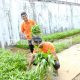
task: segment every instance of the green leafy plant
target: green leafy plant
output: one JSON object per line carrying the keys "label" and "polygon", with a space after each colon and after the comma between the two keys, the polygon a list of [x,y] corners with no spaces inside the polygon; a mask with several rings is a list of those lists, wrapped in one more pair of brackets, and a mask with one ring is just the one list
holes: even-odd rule
{"label": "green leafy plant", "polygon": [[32,27],[32,35],[40,35],[41,31],[40,27],[37,23],[36,25]]}
{"label": "green leafy plant", "polygon": [[27,40],[21,40],[17,42],[16,47],[21,48],[27,49],[26,48],[28,49],[29,48]]}
{"label": "green leafy plant", "polygon": [[46,41],[52,41],[65,38],[71,36],[75,35],[80,33],[80,29],[76,29],[72,30],[61,32],[51,34],[47,35],[44,35],[42,38]]}
{"label": "green leafy plant", "polygon": [[[26,65],[27,67],[27,62],[25,57],[26,56],[20,53],[21,52],[14,54],[9,51],[4,49],[0,49],[0,80],[47,80],[45,78],[47,73],[48,65],[46,59],[48,56],[49,55],[45,55],[39,54],[40,57],[40,55],[43,56],[41,60],[42,61],[38,63],[36,67],[29,70],[27,70],[27,69]],[[50,56],[49,58],[51,59]]]}
{"label": "green leafy plant", "polygon": [[1,49],[0,50],[0,80],[19,80],[17,79],[22,80],[26,80],[24,79],[25,77],[27,67],[25,66],[27,66],[27,62],[25,57],[26,56],[20,53],[18,53],[14,54],[7,50]]}
{"label": "green leafy plant", "polygon": [[39,52],[39,54],[38,52],[35,56],[34,64],[38,64],[39,63],[43,60],[47,61],[46,62],[45,64],[46,66],[50,64],[54,65],[54,56],[50,54],[47,54]]}
{"label": "green leafy plant", "polygon": [[[54,59],[52,55],[48,54],[45,54],[40,52],[36,54],[35,57],[34,63],[37,62],[37,66],[36,64],[35,68],[31,69],[27,74],[27,79],[30,80],[46,80],[46,76],[47,77],[46,75],[48,74],[47,70],[48,72],[49,67],[52,67],[51,71],[53,68],[54,70],[53,65],[55,64],[54,61]],[[51,65],[52,65],[52,66],[51,66]]]}
{"label": "green leafy plant", "polygon": [[71,45],[71,41],[69,41],[65,42],[66,43],[62,42],[54,43],[56,51],[56,53],[58,53],[64,50],[65,49],[69,48],[72,44]]}

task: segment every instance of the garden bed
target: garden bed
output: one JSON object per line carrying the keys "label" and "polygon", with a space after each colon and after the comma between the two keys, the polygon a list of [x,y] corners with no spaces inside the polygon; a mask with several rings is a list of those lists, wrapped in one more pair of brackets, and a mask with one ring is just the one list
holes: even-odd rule
{"label": "garden bed", "polygon": [[[53,75],[50,75],[52,74],[53,74],[51,70],[53,69],[50,69],[50,70],[46,76],[42,76],[45,75],[45,71],[44,68],[41,68],[36,66],[36,67],[31,69],[30,71],[28,68],[28,59],[32,58],[28,55],[30,55],[30,52],[28,48],[29,48],[27,44],[28,44],[27,41],[28,40],[21,40],[23,41],[19,41],[15,47],[8,49],[10,50],[0,49],[0,80],[6,80],[4,79],[9,80],[18,80],[16,79],[23,80],[33,80],[31,79],[37,80],[53,80],[50,78],[54,78]],[[58,35],[57,39],[55,36],[54,38],[56,39],[50,38],[54,41],[53,43],[55,46],[57,54],[58,53],[65,49],[66,49],[75,44],[76,44],[80,43],[80,36],[79,32],[80,34],[79,30],[74,30],[76,31],[73,31],[68,34],[67,33],[67,32],[58,33],[58,34],[56,33],[55,35]],[[61,34],[61,36],[64,35],[61,33],[65,33],[68,35],[63,37],[65,38],[61,37],[58,36]],[[70,33],[70,37],[69,35]],[[47,75],[47,79],[46,78]],[[16,54],[13,54],[14,53]],[[50,74],[49,73],[50,71]]]}

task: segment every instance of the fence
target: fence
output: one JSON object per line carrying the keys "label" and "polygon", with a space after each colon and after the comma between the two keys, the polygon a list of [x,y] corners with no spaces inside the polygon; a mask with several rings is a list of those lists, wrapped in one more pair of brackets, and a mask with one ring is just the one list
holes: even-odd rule
{"label": "fence", "polygon": [[43,33],[45,34],[49,34],[51,33],[63,31],[76,28],[80,28],[79,26],[80,24],[80,2],[78,3],[72,2],[58,1],[56,0],[51,3],[52,2],[37,2],[39,1],[33,2],[29,2],[25,0],[0,0],[0,16],[1,14],[0,19],[0,47],[4,47],[3,48],[9,45],[15,44],[16,42],[20,40],[20,25],[22,21],[21,18],[20,14],[22,11],[26,11],[28,15],[28,18],[33,19],[40,25]]}

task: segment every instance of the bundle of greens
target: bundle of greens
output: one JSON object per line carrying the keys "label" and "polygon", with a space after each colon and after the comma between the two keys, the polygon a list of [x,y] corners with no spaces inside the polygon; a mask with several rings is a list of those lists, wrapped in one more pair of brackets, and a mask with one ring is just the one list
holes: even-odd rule
{"label": "bundle of greens", "polygon": [[[35,60],[34,61],[35,64],[38,64],[35,66],[35,68],[32,68],[29,72],[27,72],[27,80],[32,80],[33,79],[33,80],[52,80],[52,79],[47,79],[48,78],[48,74],[49,74],[49,69],[51,73],[51,71],[54,71],[52,69],[54,69],[53,66],[54,65],[54,59],[53,56],[49,54],[44,54],[44,53],[37,53],[37,54],[35,54]],[[49,76],[49,78],[51,78],[51,76]],[[51,69],[50,69],[51,68]]]}
{"label": "bundle of greens", "polygon": [[[40,65],[40,63],[38,64],[36,64],[38,65],[34,67],[36,68],[32,68],[29,72],[28,70],[26,77],[27,75],[27,80],[46,80],[45,77],[46,79],[47,67],[48,66],[45,66],[46,61],[44,60],[42,60]],[[41,64],[42,64],[42,65],[41,66]]]}
{"label": "bundle of greens", "polygon": [[33,36],[36,35],[40,35],[41,34],[41,30],[39,25],[37,24],[33,26],[31,30],[32,30],[32,34]]}
{"label": "bundle of greens", "polygon": [[[45,54],[40,52],[36,54],[35,54],[35,59],[34,62],[36,65],[35,68],[33,68],[32,70],[30,70],[30,72],[28,72],[27,77],[28,80],[32,80],[33,79],[33,80],[52,80],[52,79],[48,79],[51,78],[53,73],[50,74],[48,77],[49,71],[50,70],[50,72],[52,71],[53,72],[54,69],[53,66],[55,63],[54,63],[54,58],[53,58],[53,55],[50,55],[50,54]],[[53,70],[52,70],[53,69]]]}
{"label": "bundle of greens", "polygon": [[33,64],[35,64],[36,65],[41,63],[42,65],[41,61],[42,63],[44,60],[44,64],[47,66],[56,64],[54,63],[54,59],[53,55],[50,54],[38,53],[35,55],[35,58]]}

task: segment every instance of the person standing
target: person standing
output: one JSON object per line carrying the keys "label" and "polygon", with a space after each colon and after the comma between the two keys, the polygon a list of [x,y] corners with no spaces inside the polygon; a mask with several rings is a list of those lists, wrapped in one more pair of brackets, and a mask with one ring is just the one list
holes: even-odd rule
{"label": "person standing", "polygon": [[34,47],[34,45],[32,43],[32,37],[31,33],[32,35],[31,29],[35,24],[36,26],[36,22],[33,20],[28,19],[27,13],[26,12],[22,12],[21,15],[21,19],[22,17],[23,21],[21,25],[21,32],[25,34],[26,39],[28,40],[29,50],[30,48],[31,53],[33,53]]}

